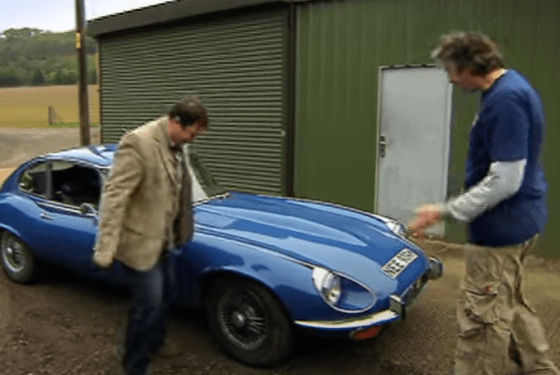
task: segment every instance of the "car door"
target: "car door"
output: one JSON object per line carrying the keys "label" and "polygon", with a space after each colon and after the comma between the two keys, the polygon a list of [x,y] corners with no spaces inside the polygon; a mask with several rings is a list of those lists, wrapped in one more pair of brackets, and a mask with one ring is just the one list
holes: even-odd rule
{"label": "car door", "polygon": [[18,183],[19,187],[20,198],[18,204],[13,206],[12,211],[8,213],[11,217],[13,229],[25,242],[35,256],[57,262],[57,254],[50,251],[51,245],[45,235],[44,228],[44,218],[45,212],[42,207],[48,200],[50,193],[50,162],[39,159],[26,167],[19,175]]}
{"label": "car door", "polygon": [[29,244],[40,256],[71,268],[81,271],[86,271],[91,268],[90,260],[97,227],[97,217],[96,206],[98,205],[101,186],[101,175],[95,167],[62,160],[50,160],[39,168],[45,172],[45,185],[41,195],[36,194],[32,191],[24,191],[34,202],[37,208],[31,214],[31,219],[34,224],[35,232]]}
{"label": "car door", "polygon": [[45,231],[51,245],[51,251],[56,252],[61,263],[71,268],[81,271],[91,270],[91,256],[97,229],[97,208],[99,201],[102,177],[95,166],[64,160],[55,160],[50,163],[51,185],[51,193],[48,200],[39,204],[43,211],[41,217]]}

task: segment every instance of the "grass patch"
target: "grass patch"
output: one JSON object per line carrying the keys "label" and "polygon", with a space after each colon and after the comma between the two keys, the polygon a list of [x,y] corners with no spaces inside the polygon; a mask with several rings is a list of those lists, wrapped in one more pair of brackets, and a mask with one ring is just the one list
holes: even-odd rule
{"label": "grass patch", "polygon": [[[54,108],[58,116],[58,121],[68,127],[79,126],[79,97],[77,85],[60,85],[55,86],[20,87],[14,88],[0,88],[0,127],[25,128],[37,128],[49,127],[48,119],[49,105]],[[90,121],[93,125],[99,123],[99,97],[97,85],[88,85],[89,111]],[[65,124],[78,124],[68,126]]]}

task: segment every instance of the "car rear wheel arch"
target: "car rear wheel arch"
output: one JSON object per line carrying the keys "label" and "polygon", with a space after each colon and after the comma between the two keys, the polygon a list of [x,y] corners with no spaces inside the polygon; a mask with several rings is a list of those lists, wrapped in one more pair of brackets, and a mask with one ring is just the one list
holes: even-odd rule
{"label": "car rear wheel arch", "polygon": [[[221,273],[207,277],[204,283],[203,292],[203,302],[209,326],[215,337],[219,346],[225,353],[242,362],[257,367],[267,367],[275,365],[285,359],[291,351],[294,343],[294,328],[291,320],[285,308],[271,289],[262,283],[247,277]],[[251,321],[257,322],[258,328],[251,328]],[[245,324],[249,325],[249,329],[239,328]],[[240,313],[236,310],[245,311]]]}

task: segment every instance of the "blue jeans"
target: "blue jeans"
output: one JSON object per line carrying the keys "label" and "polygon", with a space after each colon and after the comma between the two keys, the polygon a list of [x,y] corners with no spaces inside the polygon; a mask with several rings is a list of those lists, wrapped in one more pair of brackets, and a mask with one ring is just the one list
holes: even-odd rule
{"label": "blue jeans", "polygon": [[159,262],[152,268],[146,271],[140,271],[124,266],[125,275],[129,283],[132,299],[125,342],[125,352],[122,364],[126,373],[132,375],[145,375],[148,370],[151,360],[149,355],[150,351],[157,350],[164,342],[166,334],[165,329],[165,322],[172,296],[174,281],[174,270],[173,263],[168,257]]}

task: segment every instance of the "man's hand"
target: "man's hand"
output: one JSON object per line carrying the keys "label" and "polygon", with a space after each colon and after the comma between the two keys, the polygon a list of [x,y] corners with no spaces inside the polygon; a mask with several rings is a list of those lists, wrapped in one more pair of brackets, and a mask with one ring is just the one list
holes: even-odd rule
{"label": "man's hand", "polygon": [[113,256],[111,254],[107,253],[94,252],[93,257],[93,262],[99,267],[105,269],[111,268],[113,264],[114,260]]}
{"label": "man's hand", "polygon": [[427,204],[419,207],[415,210],[416,215],[407,225],[408,230],[416,234],[422,235],[424,229],[443,219],[443,206],[440,204]]}

